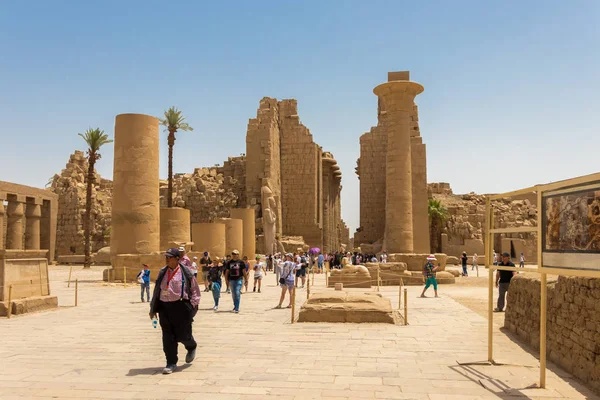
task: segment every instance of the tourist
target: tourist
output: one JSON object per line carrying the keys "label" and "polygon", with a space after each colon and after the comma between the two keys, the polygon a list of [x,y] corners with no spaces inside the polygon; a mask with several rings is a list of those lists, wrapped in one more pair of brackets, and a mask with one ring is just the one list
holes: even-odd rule
{"label": "tourist", "polygon": [[150,289],[150,270],[148,264],[143,264],[143,268],[137,276],[138,281],[141,287],[141,302],[144,303],[144,290],[146,293],[146,297],[148,302],[150,302],[150,297],[149,293]]}
{"label": "tourist", "polygon": [[214,301],[214,305],[213,309],[216,313],[218,310],[219,302],[222,283],[222,265],[220,265],[220,258],[216,256],[215,260],[212,260],[207,273],[207,278],[210,283]]}
{"label": "tourist", "polygon": [[197,274],[198,270],[197,261],[198,259],[195,255],[192,259],[192,264],[190,268],[195,278],[196,277],[197,279]]}
{"label": "tourist", "polygon": [[187,266],[181,263],[181,254],[177,248],[171,248],[166,251],[165,256],[167,265],[160,270],[156,281],[150,308],[150,318],[154,319],[158,313],[162,334],[163,351],[166,357],[166,367],[162,370],[163,374],[171,374],[176,368],[178,360],[178,342],[182,343],[187,350],[186,363],[190,363],[194,360],[197,346],[192,334],[192,327],[193,319],[197,311],[200,298],[200,291],[197,281]]}
{"label": "tourist", "polygon": [[227,265],[225,271],[225,276],[229,284],[231,290],[234,307],[232,311],[235,313],[239,313],[241,295],[241,291],[244,280],[247,280],[247,273],[244,262],[239,257],[239,250],[232,250],[232,258]]}
{"label": "tourist", "polygon": [[468,258],[467,253],[464,251],[462,254],[460,260],[461,258],[462,272],[462,276],[468,276],[468,270],[467,266]]}
{"label": "tourist", "polygon": [[320,251],[319,254],[317,258],[318,273],[321,274],[323,271],[324,257],[322,253]]}
{"label": "tourist", "polygon": [[270,253],[267,257],[267,271],[273,271],[273,257]]}
{"label": "tourist", "polygon": [[285,256],[285,260],[280,267],[279,275],[280,277],[279,281],[281,289],[281,294],[279,304],[275,308],[282,309],[282,305],[285,298],[286,291],[289,292],[290,299],[289,304],[286,308],[291,308],[292,300],[292,292],[294,288],[295,281],[294,280],[294,272],[297,268],[296,264],[292,261],[294,256],[288,252]]}
{"label": "tourist", "polygon": [[519,260],[520,264],[520,268],[524,268],[525,259],[524,254],[522,251],[520,254],[520,258]]}
{"label": "tourist", "polygon": [[387,254],[385,250],[384,250],[380,257],[380,262],[383,263],[387,263]]}
{"label": "tourist", "polygon": [[472,258],[472,270],[473,270],[477,269],[477,273],[478,271],[478,256],[475,252]]}
{"label": "tourist", "polygon": [[377,262],[377,257],[373,254],[372,256],[371,254],[370,261],[370,262],[375,263]]}
{"label": "tourist", "polygon": [[[227,268],[230,261],[231,263],[231,255],[227,254],[226,257],[225,261],[223,263],[223,267],[222,269],[224,272]],[[228,280],[226,275],[225,274],[226,289],[226,293],[231,293],[230,289],[230,285],[229,280]]]}
{"label": "tourist", "polygon": [[497,254],[494,249],[493,254],[493,265],[498,265]]}
{"label": "tourist", "polygon": [[301,280],[302,284],[301,288],[304,288],[306,282],[307,260],[305,255],[301,255],[299,254],[297,258],[297,264],[298,268],[296,270],[296,286],[298,286],[298,281]]}
{"label": "tourist", "polygon": [[244,279],[244,284],[245,292],[249,291],[248,290],[249,280],[249,267],[250,269],[249,261],[247,256],[244,256],[243,259],[245,269],[246,273]]}
{"label": "tourist", "polygon": [[186,254],[186,252],[185,247],[181,246],[178,250],[181,255],[180,263],[184,265],[190,269],[192,264],[191,260],[189,258]]}
{"label": "tourist", "polygon": [[439,297],[437,289],[436,272],[438,268],[439,264],[436,267],[432,262],[437,261],[434,255],[432,254],[427,257],[427,261],[423,269],[422,273],[425,279],[425,284],[424,288],[420,297],[426,297],[425,293],[429,286],[433,285],[434,290],[435,294],[435,297]]}
{"label": "tourist", "polygon": [[257,255],[256,258],[256,262],[253,268],[254,270],[254,275],[253,292],[256,292],[257,283],[258,281],[258,293],[262,292],[261,291],[261,286],[263,275],[263,271],[264,273],[265,277],[267,273],[264,264],[259,260],[261,260],[259,255]]}
{"label": "tourist", "polygon": [[[516,275],[516,271],[511,271],[497,270],[496,275],[495,285],[499,290],[499,295],[497,303],[497,308],[494,309],[495,312],[501,312],[504,310],[505,302],[505,296],[509,289],[510,283],[514,275]],[[497,266],[504,266],[515,267],[514,263],[510,259],[510,254],[506,252],[502,253],[502,260]]]}
{"label": "tourist", "polygon": [[210,290],[210,285],[207,275],[208,277],[208,270],[210,269],[211,259],[208,251],[203,252],[203,256],[200,260],[201,269],[202,273],[202,279],[204,283],[205,287],[205,292],[211,291]]}

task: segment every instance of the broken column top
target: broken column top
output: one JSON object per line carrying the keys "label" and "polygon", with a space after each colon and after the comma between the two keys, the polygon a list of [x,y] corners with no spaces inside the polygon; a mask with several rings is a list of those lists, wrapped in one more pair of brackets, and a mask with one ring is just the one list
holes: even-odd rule
{"label": "broken column top", "polygon": [[393,81],[409,81],[410,79],[410,72],[408,71],[398,71],[394,72],[388,72],[388,82]]}

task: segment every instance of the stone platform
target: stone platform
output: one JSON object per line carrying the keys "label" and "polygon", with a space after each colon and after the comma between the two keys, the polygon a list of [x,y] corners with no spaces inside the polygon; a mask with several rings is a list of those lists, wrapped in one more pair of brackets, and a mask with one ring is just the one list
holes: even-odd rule
{"label": "stone platform", "polygon": [[336,291],[316,294],[306,301],[301,308],[299,315],[298,322],[330,322],[375,323],[385,323],[394,324],[399,319],[397,313],[393,310],[389,299],[375,293],[350,293],[342,291]]}
{"label": "stone platform", "polygon": [[[427,261],[427,257],[431,254],[407,253],[394,253],[392,254],[388,254],[388,262],[397,262],[406,263],[408,271],[414,271],[421,272],[423,268]],[[447,263],[447,255],[442,253],[434,253],[437,260],[434,264],[440,263],[438,271],[444,271]]]}
{"label": "stone platform", "polygon": [[[18,299],[11,301],[12,309],[11,314],[16,315],[55,309],[58,307],[58,298],[55,296],[51,296],[39,296],[21,299]],[[8,301],[0,302],[0,316],[7,316],[8,306]]]}

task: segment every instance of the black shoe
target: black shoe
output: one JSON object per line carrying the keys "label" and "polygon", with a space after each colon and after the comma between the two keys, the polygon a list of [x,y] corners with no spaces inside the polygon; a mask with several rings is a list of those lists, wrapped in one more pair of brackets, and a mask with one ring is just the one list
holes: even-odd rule
{"label": "black shoe", "polygon": [[176,370],[176,364],[171,364],[169,365],[168,365],[163,369],[162,374],[170,374]]}
{"label": "black shoe", "polygon": [[254,286],[253,291],[254,292],[256,292],[256,288]]}
{"label": "black shoe", "polygon": [[195,348],[193,349],[188,351],[186,355],[185,362],[187,363],[191,363],[195,358],[196,353],[196,349]]}

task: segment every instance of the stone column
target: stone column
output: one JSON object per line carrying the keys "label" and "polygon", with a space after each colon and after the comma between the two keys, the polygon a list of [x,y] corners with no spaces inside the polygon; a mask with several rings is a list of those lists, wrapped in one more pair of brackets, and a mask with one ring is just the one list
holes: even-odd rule
{"label": "stone column", "polygon": [[426,146],[422,141],[422,137],[414,135],[411,139],[411,151],[413,212],[413,240],[415,253],[430,253],[428,206],[427,171],[426,170]]}
{"label": "stone column", "polygon": [[391,81],[375,87],[374,92],[382,102],[385,115],[382,117],[388,138],[388,149],[386,157],[386,223],[384,239],[385,250],[389,253],[413,253],[414,248],[413,239],[412,181],[410,127],[411,114],[415,96],[423,91],[423,87],[418,83],[407,81]]}
{"label": "stone column", "polygon": [[[225,224],[226,251],[226,255],[231,253],[233,250],[237,250],[241,252],[243,248],[243,222],[241,219],[223,218],[219,218],[216,222]],[[244,256],[244,254],[240,254],[240,258]]]}
{"label": "stone column", "polygon": [[176,245],[173,243],[184,244],[190,242],[190,210],[182,208],[172,207],[174,208],[160,208],[160,250],[164,252],[165,250]]}
{"label": "stone column", "polygon": [[23,250],[23,225],[24,207],[25,197],[21,195],[8,195],[8,204],[6,209],[7,219],[6,249],[19,250]]}
{"label": "stone column", "polygon": [[226,254],[226,227],[224,223],[193,223],[191,228],[192,230],[193,250],[203,252],[208,251],[213,259],[216,256],[224,258]]}
{"label": "stone column", "polygon": [[333,213],[332,214],[331,199],[332,184],[333,179],[332,174],[332,167],[335,163],[335,159],[323,157],[322,160],[323,166],[322,168],[323,174],[323,238],[324,248],[322,249],[324,253],[335,251],[332,247],[333,243],[331,230]]}
{"label": "stone column", "polygon": [[6,199],[6,193],[0,193],[0,250],[1,250],[5,249],[4,236],[4,223],[5,211],[4,202]]}
{"label": "stone column", "polygon": [[42,198],[34,198],[33,201],[26,204],[26,219],[25,242],[25,250],[40,250],[40,226]]}
{"label": "stone column", "polygon": [[159,250],[160,240],[159,181],[159,131],[157,118],[140,114],[117,114],[115,125],[113,183],[112,225],[111,240],[111,254],[147,254]]}
{"label": "stone column", "polygon": [[241,256],[247,256],[249,260],[253,260],[255,256],[256,248],[255,218],[255,210],[247,208],[235,208],[230,210],[230,215],[232,219],[241,219],[243,223],[243,249],[239,249],[241,253]]}

